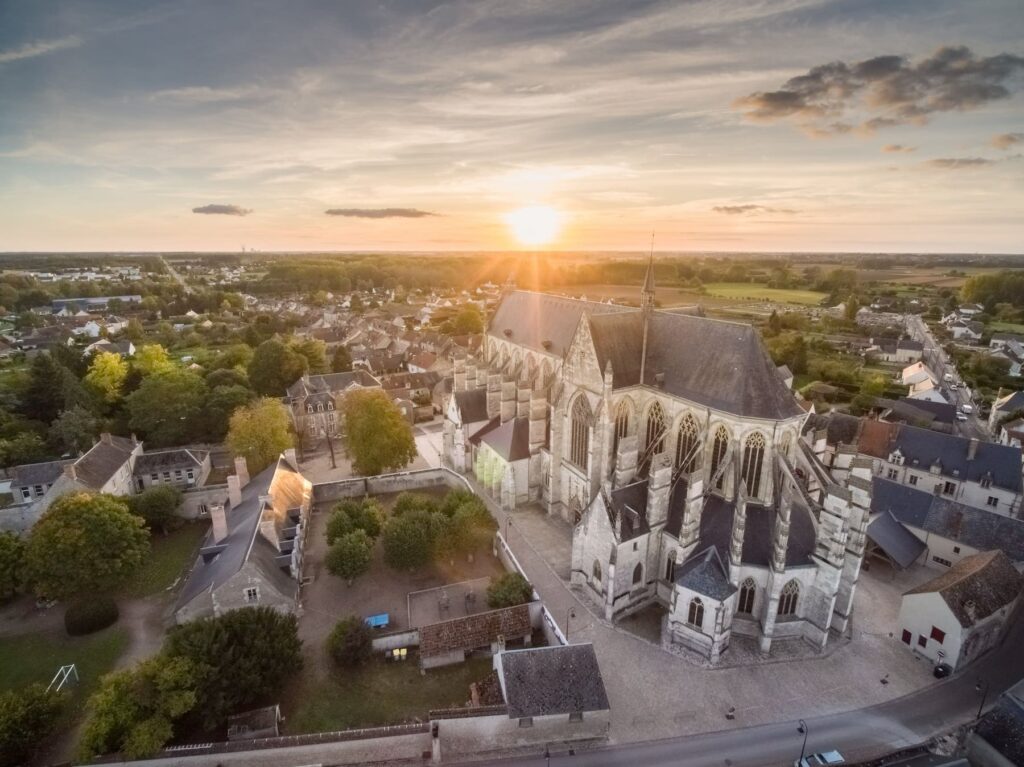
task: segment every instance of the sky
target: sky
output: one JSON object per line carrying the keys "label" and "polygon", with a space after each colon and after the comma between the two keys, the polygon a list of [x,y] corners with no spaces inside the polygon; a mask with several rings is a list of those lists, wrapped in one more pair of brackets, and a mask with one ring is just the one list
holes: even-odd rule
{"label": "sky", "polygon": [[674,1],[488,0],[449,2],[358,0],[352,2],[0,0],[0,251],[498,250],[524,247],[507,223],[509,212],[536,205],[554,209],[560,227],[550,248],[569,250],[646,250],[688,251],[1024,252],[1024,4],[1019,0],[822,0]]}

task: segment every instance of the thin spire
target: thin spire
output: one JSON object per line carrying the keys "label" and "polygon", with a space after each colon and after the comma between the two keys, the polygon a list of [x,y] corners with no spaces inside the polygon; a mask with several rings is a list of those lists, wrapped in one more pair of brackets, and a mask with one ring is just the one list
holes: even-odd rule
{"label": "thin spire", "polygon": [[652,231],[650,255],[641,295],[641,306],[643,321],[640,369],[640,384],[643,385],[645,381],[645,374],[649,327],[649,323],[654,301],[654,279],[653,252],[654,232]]}
{"label": "thin spire", "polygon": [[648,264],[642,290],[642,305],[646,307],[648,297],[652,304],[655,289],[654,276],[653,258],[654,234],[652,230],[651,241],[651,246]]}

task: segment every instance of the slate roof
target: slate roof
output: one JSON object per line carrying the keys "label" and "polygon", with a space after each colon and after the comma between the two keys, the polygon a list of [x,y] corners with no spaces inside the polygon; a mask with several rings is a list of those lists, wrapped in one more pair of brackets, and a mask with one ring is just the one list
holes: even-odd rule
{"label": "slate roof", "polygon": [[11,471],[11,482],[13,487],[20,487],[38,485],[51,485],[63,472],[65,466],[74,462],[70,460],[52,461],[15,466]]}
{"label": "slate roof", "polygon": [[975,733],[986,741],[1012,764],[1024,764],[1024,681],[1020,681],[1012,687],[999,698],[995,707],[982,718],[975,729]]}
{"label": "slate roof", "polygon": [[480,441],[486,444],[505,460],[511,462],[529,458],[529,418],[517,418],[501,423],[480,436]]}
{"label": "slate roof", "polygon": [[481,388],[459,391],[454,393],[456,404],[461,414],[463,423],[467,424],[488,420],[487,409],[487,391]]}
{"label": "slate roof", "polygon": [[1002,550],[1014,561],[1024,561],[1024,521],[968,506],[877,476],[872,479],[871,513],[889,511],[903,524],[953,540],[981,551]]}
{"label": "slate roof", "polygon": [[1008,412],[1018,409],[1024,408],[1024,391],[1015,391],[1007,394],[1002,397],[997,399],[993,406],[993,410],[1004,410]]}
{"label": "slate roof", "polygon": [[[569,347],[584,311],[592,315],[608,313],[637,312],[627,307],[562,297],[541,293],[522,291],[512,291],[503,297],[488,325],[488,333],[497,338],[508,339],[515,343],[540,352],[563,356]],[[550,342],[550,348],[545,349],[544,342]],[[511,335],[505,335],[506,331],[511,331]]]}
{"label": "slate roof", "polygon": [[1024,587],[1024,577],[1015,568],[1003,552],[996,550],[976,554],[963,559],[941,575],[905,592],[904,596],[938,592],[963,627],[970,627],[1013,602]]}
{"label": "slate roof", "polygon": [[525,604],[467,616],[420,627],[420,656],[425,657],[432,657],[460,650],[467,651],[490,645],[500,636],[510,640],[532,634],[528,605]]}
{"label": "slate roof", "polygon": [[886,510],[874,516],[867,528],[867,536],[887,554],[901,568],[906,568],[915,562],[926,548],[925,543],[918,538],[903,525],[890,511]]}
{"label": "slate roof", "polygon": [[901,339],[897,345],[897,349],[908,351],[923,351],[924,346],[921,342],[908,339]]}
{"label": "slate roof", "polygon": [[935,420],[942,423],[951,424],[954,422],[956,414],[956,406],[946,403],[932,402],[927,400],[911,399],[907,397],[903,397],[896,401],[897,405],[904,406],[919,410],[925,411],[933,416]]}
{"label": "slate roof", "polygon": [[509,717],[513,719],[528,717],[604,711],[610,708],[595,652],[591,644],[571,644],[573,645],[514,650],[501,653],[498,660],[500,679]]}
{"label": "slate roof", "polygon": [[676,572],[675,583],[688,589],[717,601],[724,601],[738,589],[729,582],[728,569],[715,546],[709,546],[688,559]]}
{"label": "slate roof", "polygon": [[74,477],[80,483],[92,489],[98,490],[111,479],[114,475],[129,459],[137,444],[132,439],[111,435],[105,433],[97,443],[74,463]]}
{"label": "slate roof", "polygon": [[611,506],[609,510],[611,514],[610,520],[617,533],[619,542],[626,542],[650,531],[647,520],[648,480],[644,479],[614,490],[610,494]]}
{"label": "slate roof", "polygon": [[364,387],[377,387],[381,385],[379,380],[363,369],[355,369],[351,371],[301,377],[287,389],[287,396],[291,398],[301,398],[315,393],[343,391],[353,385]]}
{"label": "slate roof", "polygon": [[208,456],[208,451],[182,448],[144,453],[136,458],[134,469],[136,475],[160,472],[166,470],[194,468],[201,466]]}

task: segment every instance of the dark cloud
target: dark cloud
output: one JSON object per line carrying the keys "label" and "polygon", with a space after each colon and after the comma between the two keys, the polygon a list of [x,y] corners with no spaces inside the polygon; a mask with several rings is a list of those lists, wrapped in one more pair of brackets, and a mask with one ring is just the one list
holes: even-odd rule
{"label": "dark cloud", "polygon": [[993,147],[1003,150],[1007,150],[1016,144],[1024,142],[1024,133],[1005,133],[994,136],[990,142]]}
{"label": "dark cloud", "polygon": [[882,151],[886,153],[907,153],[915,151],[916,147],[909,146],[898,144],[888,144],[882,147]]}
{"label": "dark cloud", "polygon": [[416,218],[436,216],[439,214],[412,208],[336,208],[325,211],[327,215],[347,217],[375,219],[394,218]]}
{"label": "dark cloud", "polygon": [[[990,57],[977,57],[967,46],[942,47],[932,55],[915,63],[902,56],[886,55],[851,64],[839,61],[815,67],[806,74],[792,78],[776,91],[756,92],[737,100],[734,105],[743,111],[748,119],[764,122],[793,120],[812,135],[832,135],[854,131],[863,134],[898,125],[924,123],[933,113],[969,110],[1009,96],[1014,75],[1024,71],[1024,58],[1006,53]],[[856,125],[842,118],[850,112],[856,113],[858,121]]]}
{"label": "dark cloud", "polygon": [[236,205],[224,204],[209,204],[202,206],[193,208],[191,212],[199,214],[218,215],[245,216],[253,212],[251,209],[246,209]]}
{"label": "dark cloud", "polygon": [[967,158],[941,158],[929,160],[925,163],[929,167],[941,169],[966,169],[990,165],[993,161],[988,159],[973,157]]}
{"label": "dark cloud", "polygon": [[730,205],[716,206],[712,208],[712,211],[729,215],[750,215],[768,213],[793,214],[797,211],[790,209],[783,209],[770,207],[754,204],[745,204],[741,205]]}

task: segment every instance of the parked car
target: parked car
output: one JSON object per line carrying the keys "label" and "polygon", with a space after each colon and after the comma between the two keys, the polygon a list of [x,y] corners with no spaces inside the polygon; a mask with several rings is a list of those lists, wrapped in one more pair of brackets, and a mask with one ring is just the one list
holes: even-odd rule
{"label": "parked car", "polygon": [[934,667],[933,672],[934,677],[940,679],[948,677],[953,671],[952,667],[946,663],[939,663]]}
{"label": "parked car", "polygon": [[974,413],[973,412],[973,406],[971,405],[966,404],[962,406],[962,412],[968,414]]}
{"label": "parked car", "polygon": [[968,416],[965,414],[961,412],[962,413],[957,413],[956,418],[959,421],[965,422],[968,421]]}
{"label": "parked car", "polygon": [[802,759],[794,762],[794,767],[831,767],[844,764],[845,760],[839,752],[835,750],[809,755]]}

